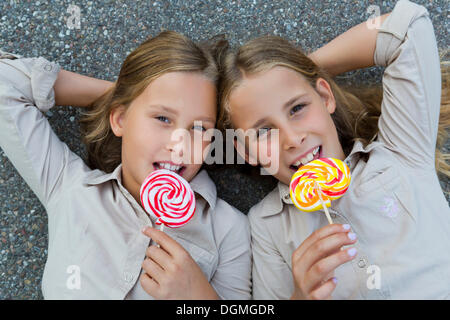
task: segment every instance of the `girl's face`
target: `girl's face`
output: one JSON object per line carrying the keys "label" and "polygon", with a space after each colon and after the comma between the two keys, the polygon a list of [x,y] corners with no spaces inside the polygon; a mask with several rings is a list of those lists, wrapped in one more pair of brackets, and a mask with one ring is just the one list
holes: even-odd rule
{"label": "girl's face", "polygon": [[216,91],[214,83],[201,74],[189,72],[169,72],[152,81],[142,93],[127,108],[120,106],[111,112],[110,121],[112,129],[115,135],[122,138],[122,183],[139,203],[139,194],[140,186],[148,175],[158,169],[164,168],[174,171],[189,181],[195,176],[201,167],[203,159],[203,154],[209,143],[202,138],[205,131],[215,127],[216,117]]}
{"label": "girl's face", "polygon": [[[337,131],[331,117],[336,107],[334,97],[328,83],[320,77],[316,83],[316,92],[300,74],[288,68],[277,66],[265,72],[250,76],[245,76],[240,85],[232,91],[229,100],[231,112],[231,120],[235,128],[244,130],[253,129],[260,133],[254,138],[250,138],[248,148],[250,154],[245,155],[246,159],[250,157],[256,158],[263,167],[269,166],[265,159],[264,165],[252,150],[267,150],[269,154],[277,154],[279,155],[270,161],[279,161],[276,165],[269,163],[272,168],[277,167],[278,169],[274,175],[280,181],[288,185],[292,176],[300,166],[314,159],[325,157],[331,157],[344,160],[345,156],[337,135]],[[279,139],[277,143],[271,144],[278,150],[270,150],[270,139],[276,136],[273,129],[278,129]]]}

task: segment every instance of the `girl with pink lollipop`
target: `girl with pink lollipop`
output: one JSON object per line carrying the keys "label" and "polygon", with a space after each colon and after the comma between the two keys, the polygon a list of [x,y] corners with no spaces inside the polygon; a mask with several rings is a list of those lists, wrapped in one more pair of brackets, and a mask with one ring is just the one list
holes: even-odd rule
{"label": "girl with pink lollipop", "polygon": [[[215,126],[217,110],[216,87],[218,72],[210,48],[198,45],[180,34],[173,32],[165,32],[149,39],[127,56],[114,83],[90,78],[62,70],[59,65],[42,58],[23,58],[13,55],[0,54],[0,105],[0,146],[44,206],[48,214],[49,232],[48,256],[42,280],[42,291],[45,299],[249,299],[251,289],[250,276],[251,260],[249,228],[246,217],[218,197],[214,183],[193,159],[202,159],[208,146],[206,142],[199,146],[194,145],[192,153],[185,162],[171,160],[178,157],[177,141],[170,139],[176,129],[184,129],[192,140]],[[195,213],[187,224],[180,228],[161,231],[151,228],[141,229],[158,223],[157,218],[145,211],[140,198],[141,185],[149,174],[163,168],[175,172],[190,184],[196,202]],[[87,107],[82,120],[82,129],[89,157],[87,164],[56,136],[43,113],[56,104]],[[75,289],[67,285],[69,268],[77,266],[80,273],[79,286]],[[160,246],[150,245],[152,240]]]}

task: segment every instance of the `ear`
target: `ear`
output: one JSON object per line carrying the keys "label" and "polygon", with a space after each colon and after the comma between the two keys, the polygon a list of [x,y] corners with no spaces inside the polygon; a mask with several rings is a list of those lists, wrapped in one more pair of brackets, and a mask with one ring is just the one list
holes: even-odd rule
{"label": "ear", "polygon": [[253,166],[257,166],[258,164],[257,159],[256,159],[252,156],[249,153],[248,147],[246,146],[244,147],[240,142],[238,145],[238,142],[235,138],[234,142],[234,146],[239,155],[248,163]]}
{"label": "ear", "polygon": [[330,86],[328,82],[322,78],[318,78],[316,82],[316,90],[324,102],[325,105],[329,113],[331,114],[335,112],[336,104],[336,102],[332,91]]}
{"label": "ear", "polygon": [[113,108],[110,113],[110,125],[113,132],[117,137],[122,137],[124,128],[123,130],[124,121],[126,113],[126,107],[122,105],[119,106],[114,108]]}

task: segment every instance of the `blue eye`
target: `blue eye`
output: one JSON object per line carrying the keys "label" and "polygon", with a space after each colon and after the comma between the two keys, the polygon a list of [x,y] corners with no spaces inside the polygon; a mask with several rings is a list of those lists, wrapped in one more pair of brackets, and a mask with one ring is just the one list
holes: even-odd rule
{"label": "blue eye", "polygon": [[258,139],[259,137],[268,133],[271,129],[270,127],[264,127],[259,129],[258,128],[257,134]]}
{"label": "blue eye", "polygon": [[192,128],[195,130],[206,131],[206,128],[202,126],[193,126]]}
{"label": "blue eye", "polygon": [[307,105],[303,104],[301,104],[294,106],[290,111],[290,115],[292,115],[304,108]]}
{"label": "blue eye", "polygon": [[170,121],[167,117],[163,116],[158,116],[154,118],[162,122],[166,123],[170,123]]}

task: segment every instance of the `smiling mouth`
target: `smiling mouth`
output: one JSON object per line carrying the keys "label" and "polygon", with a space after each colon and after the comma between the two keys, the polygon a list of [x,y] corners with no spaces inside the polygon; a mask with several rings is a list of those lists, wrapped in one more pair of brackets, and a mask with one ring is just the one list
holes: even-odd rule
{"label": "smiling mouth", "polygon": [[289,166],[290,169],[294,171],[297,171],[299,168],[308,163],[311,161],[316,160],[320,158],[322,158],[322,146],[319,146],[310,153],[300,160],[297,161],[293,164]]}
{"label": "smiling mouth", "polygon": [[172,164],[174,163],[164,162],[154,162],[153,165],[155,169],[155,170],[164,169],[169,170],[176,173],[180,175],[182,175],[186,168],[186,166],[178,165]]}

